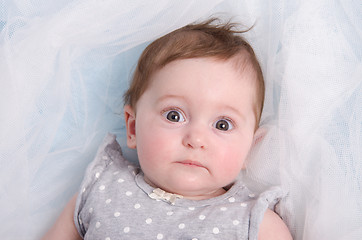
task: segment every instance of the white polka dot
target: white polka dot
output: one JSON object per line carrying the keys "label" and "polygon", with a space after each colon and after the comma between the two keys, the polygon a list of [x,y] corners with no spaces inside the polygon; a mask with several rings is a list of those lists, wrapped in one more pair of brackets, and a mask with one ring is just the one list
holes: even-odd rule
{"label": "white polka dot", "polygon": [[89,208],[89,213],[93,213],[93,208]]}
{"label": "white polka dot", "polygon": [[197,238],[193,238],[192,240],[199,240]]}
{"label": "white polka dot", "polygon": [[108,237],[106,238],[104,239],[106,240],[112,240]]}
{"label": "white polka dot", "polygon": [[123,231],[125,232],[123,233],[129,233],[130,231],[130,227],[125,227]]}
{"label": "white polka dot", "polygon": [[132,192],[128,191],[126,193],[127,196],[131,196],[132,194]]}
{"label": "white polka dot", "polygon": [[235,202],[235,198],[233,197],[231,197],[228,199],[230,203],[231,203]]}
{"label": "white polka dot", "polygon": [[100,174],[98,171],[95,175],[96,178],[99,178]]}
{"label": "white polka dot", "polygon": [[120,212],[115,212],[114,215],[115,217],[119,217],[120,216]]}
{"label": "white polka dot", "polygon": [[124,181],[124,179],[120,178],[118,179],[118,183],[123,183]]}
{"label": "white polka dot", "polygon": [[220,232],[219,228],[215,227],[213,229],[213,233],[215,234],[219,234]]}
{"label": "white polka dot", "polygon": [[108,158],[109,157],[105,155],[103,156],[102,157],[103,160],[107,160]]}
{"label": "white polka dot", "polygon": [[239,225],[240,222],[238,220],[234,220],[233,223],[233,225],[236,225],[234,226]]}
{"label": "white polka dot", "polygon": [[86,190],[86,188],[83,188],[82,191],[83,194]]}
{"label": "white polka dot", "polygon": [[111,203],[112,200],[110,199],[108,199],[104,202],[107,204]]}
{"label": "white polka dot", "polygon": [[246,207],[248,205],[245,203],[241,203],[240,206],[242,207]]}
{"label": "white polka dot", "polygon": [[101,224],[100,222],[96,222],[96,223],[95,227],[98,228],[102,225]]}
{"label": "white polka dot", "polygon": [[137,204],[134,205],[135,210],[136,209],[138,209],[142,206],[141,205],[137,203]]}
{"label": "white polka dot", "polygon": [[105,189],[105,185],[101,185],[99,188],[99,190],[103,191]]}
{"label": "white polka dot", "polygon": [[146,219],[146,223],[149,224],[153,223],[152,222],[152,220],[153,219],[150,218]]}
{"label": "white polka dot", "polygon": [[249,195],[250,198],[254,198],[255,196],[256,195],[252,193],[250,194]]}
{"label": "white polka dot", "polygon": [[116,171],[112,174],[115,175],[116,175],[120,172],[118,171]]}
{"label": "white polka dot", "polygon": [[189,207],[188,209],[192,211],[195,210],[195,207]]}
{"label": "white polka dot", "polygon": [[183,223],[182,223],[178,225],[179,230],[180,229],[184,229],[185,228],[185,224]]}
{"label": "white polka dot", "polygon": [[222,211],[226,211],[228,209],[225,207],[221,207],[220,210]]}
{"label": "white polka dot", "polygon": [[207,217],[204,215],[199,215],[199,219],[202,220],[203,220]]}
{"label": "white polka dot", "polygon": [[160,239],[158,240],[163,239],[163,234],[159,233],[157,236],[157,239]]}
{"label": "white polka dot", "polygon": [[174,212],[170,211],[168,212],[167,213],[168,217],[169,216],[173,215],[173,213]]}

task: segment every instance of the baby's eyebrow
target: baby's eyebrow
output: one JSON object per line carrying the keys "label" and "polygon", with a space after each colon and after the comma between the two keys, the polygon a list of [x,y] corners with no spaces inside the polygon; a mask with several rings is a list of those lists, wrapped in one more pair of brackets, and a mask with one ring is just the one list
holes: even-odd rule
{"label": "baby's eyebrow", "polygon": [[167,95],[164,95],[158,98],[157,101],[157,102],[161,102],[168,99],[179,99],[183,101],[187,101],[185,97],[180,95],[169,94],[165,94]]}
{"label": "baby's eyebrow", "polygon": [[245,117],[243,113],[239,111],[240,110],[232,106],[228,105],[222,105],[224,106],[220,107],[226,111],[230,111],[232,112],[243,119],[244,121],[245,119]]}
{"label": "baby's eyebrow", "polygon": [[[235,115],[240,120],[242,124],[245,124],[251,121],[254,121],[249,116],[248,110],[241,109],[233,106],[233,105],[226,104],[222,104],[219,106],[221,110],[222,108],[222,112],[231,112],[235,118]],[[255,117],[254,113],[252,116]],[[231,115],[230,117],[232,117]]]}

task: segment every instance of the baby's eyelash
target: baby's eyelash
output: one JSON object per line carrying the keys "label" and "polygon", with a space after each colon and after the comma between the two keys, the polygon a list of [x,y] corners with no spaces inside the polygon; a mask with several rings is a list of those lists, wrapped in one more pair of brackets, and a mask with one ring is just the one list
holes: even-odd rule
{"label": "baby's eyelash", "polygon": [[[217,124],[221,121],[226,121],[227,123],[227,129],[224,130],[229,131],[236,128],[237,126],[235,122],[235,121],[230,118],[226,116],[221,116],[223,117],[219,117],[214,123],[214,126],[217,127],[219,126]],[[218,129],[221,130],[223,129]]]}
{"label": "baby's eyelash", "polygon": [[222,116],[218,119],[224,119],[230,121],[235,127],[236,125],[235,121],[231,118],[227,116]]}
{"label": "baby's eyelash", "polygon": [[166,112],[173,111],[178,111],[183,113],[183,112],[180,108],[176,107],[169,107],[162,109],[160,113],[162,115],[166,113]]}
{"label": "baby's eyelash", "polygon": [[181,123],[186,121],[186,117],[182,110],[178,108],[168,108],[161,111],[161,114],[167,121],[175,123],[177,122]]}

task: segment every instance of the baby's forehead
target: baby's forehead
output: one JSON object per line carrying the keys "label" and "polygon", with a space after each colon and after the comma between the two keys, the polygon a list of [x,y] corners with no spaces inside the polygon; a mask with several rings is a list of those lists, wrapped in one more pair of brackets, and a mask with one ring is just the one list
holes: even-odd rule
{"label": "baby's forehead", "polygon": [[[236,54],[232,57],[227,59],[215,57],[216,62],[223,62],[227,65],[231,66],[232,68],[231,69],[235,71],[240,77],[240,82],[241,80],[243,84],[247,83],[250,84],[254,87],[255,87],[258,81],[258,75],[256,69],[256,68],[253,64],[253,62],[250,53],[245,50],[241,50],[240,52]],[[230,70],[230,68],[227,69]]]}
{"label": "baby's forehead", "polygon": [[257,70],[257,66],[255,66],[250,55],[247,51],[243,50],[243,53],[237,54],[232,58],[227,60],[233,67],[234,70],[239,74],[242,79],[242,81],[248,81],[248,82],[253,88],[257,88],[257,86],[259,81],[258,77],[259,78]]}
{"label": "baby's forehead", "polygon": [[209,57],[199,57],[193,58],[177,59],[168,63],[164,66],[156,70],[152,75],[149,80],[149,84],[147,88],[154,84],[154,81],[157,81],[157,77],[160,73],[163,70],[177,66],[180,72],[187,71],[187,67],[183,66],[191,66],[183,63],[189,62],[189,60],[196,61],[200,60],[200,62],[206,61],[209,66],[210,70],[216,68],[224,68],[222,74],[224,77],[220,77],[221,83],[230,84],[227,80],[231,73],[233,75],[240,80],[240,84],[245,86],[249,86],[253,89],[257,90],[257,83],[258,81],[256,72],[252,65],[247,52],[243,53],[237,54],[231,58],[227,59],[216,57],[215,56]]}
{"label": "baby's forehead", "polygon": [[[202,88],[210,88],[210,84],[215,83],[210,79],[214,79],[214,76],[218,76],[218,84],[228,85],[235,84],[248,88],[256,94],[257,84],[257,76],[249,61],[246,56],[239,55],[229,59],[225,59],[214,57],[208,57],[192,58],[180,59],[170,62],[155,72],[151,77],[149,87],[152,85],[157,84],[159,78],[162,76],[162,85],[166,86],[170,89],[179,89],[180,85],[171,80],[183,78],[185,82],[187,78],[204,78],[207,80],[203,82]],[[200,82],[196,83],[196,82],[190,82],[187,88],[197,87],[201,87]],[[205,68],[209,69],[205,72]]]}
{"label": "baby's forehead", "polygon": [[226,61],[233,65],[234,68],[242,74],[251,73],[256,73],[255,68],[251,55],[247,50],[243,49],[241,50],[231,58],[227,59]]}

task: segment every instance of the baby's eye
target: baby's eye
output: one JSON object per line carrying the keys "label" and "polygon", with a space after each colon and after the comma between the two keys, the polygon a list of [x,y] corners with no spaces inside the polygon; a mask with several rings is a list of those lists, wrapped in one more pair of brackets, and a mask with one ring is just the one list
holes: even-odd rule
{"label": "baby's eye", "polygon": [[184,122],[185,120],[184,116],[183,115],[180,111],[176,110],[170,110],[165,112],[164,111],[163,116],[167,118],[168,121],[175,122]]}
{"label": "baby's eye", "polygon": [[231,121],[226,119],[222,119],[218,120],[215,124],[215,128],[222,131],[227,131],[232,129],[233,127],[233,125]]}

